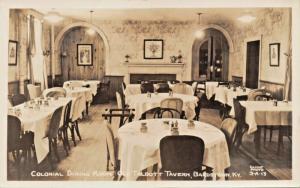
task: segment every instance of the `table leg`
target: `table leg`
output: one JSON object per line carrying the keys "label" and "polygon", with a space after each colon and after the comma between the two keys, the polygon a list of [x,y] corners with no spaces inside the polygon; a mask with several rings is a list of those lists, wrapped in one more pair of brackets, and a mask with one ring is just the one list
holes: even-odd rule
{"label": "table leg", "polygon": [[259,126],[258,125],[257,130],[255,133],[254,138],[255,150],[257,159],[259,157],[260,149],[260,145],[261,131],[261,127]]}
{"label": "table leg", "polygon": [[86,102],[86,113],[88,117],[88,114],[89,102]]}
{"label": "table leg", "polygon": [[278,142],[277,153],[279,156],[280,152],[280,148],[282,144],[283,146],[283,130],[284,132],[283,127],[279,126],[279,131]]}

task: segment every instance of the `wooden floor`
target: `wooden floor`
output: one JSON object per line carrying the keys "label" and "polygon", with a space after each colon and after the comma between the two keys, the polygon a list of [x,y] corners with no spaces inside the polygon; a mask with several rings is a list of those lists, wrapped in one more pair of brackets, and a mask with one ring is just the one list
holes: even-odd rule
{"label": "wooden floor", "polygon": [[[71,148],[69,156],[66,156],[60,141],[59,146],[59,154],[61,158],[61,161],[55,165],[55,171],[60,173],[64,176],[44,176],[34,177],[30,174],[34,171],[44,173],[53,172],[50,168],[47,160],[44,160],[41,164],[37,165],[33,163],[25,170],[22,167],[21,174],[21,180],[112,180],[112,171],[106,171],[107,157],[107,150],[105,133],[102,129],[107,123],[101,116],[105,109],[115,106],[113,102],[112,104],[104,104],[91,106],[89,115],[79,122],[80,131],[82,136],[82,141],[77,141],[77,145],[75,148],[70,140]],[[254,156],[252,135],[246,135],[244,139],[244,146],[240,152],[233,151],[230,155],[231,161],[230,173],[239,173],[241,177],[232,177],[228,180],[247,180],[260,179],[264,180],[285,179],[291,179],[291,143],[284,139],[284,149],[281,155],[277,156],[273,150],[276,146],[277,134],[275,131],[273,142],[267,144],[260,159],[256,159]],[[200,119],[217,127],[220,126],[221,120],[218,115],[218,110],[214,109],[202,109],[200,115]],[[250,175],[250,166],[263,166],[267,176],[256,176]],[[8,180],[17,180],[17,170],[10,159],[8,162],[8,172],[9,170]],[[118,127],[117,122],[115,122],[114,132],[116,132]]]}

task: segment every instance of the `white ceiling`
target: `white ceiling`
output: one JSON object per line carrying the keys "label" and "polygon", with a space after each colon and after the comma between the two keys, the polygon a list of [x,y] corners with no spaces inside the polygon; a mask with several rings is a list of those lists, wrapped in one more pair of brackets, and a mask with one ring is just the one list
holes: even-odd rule
{"label": "white ceiling", "polygon": [[[205,8],[199,9],[175,8],[167,8],[145,9],[140,9],[134,8],[136,9],[93,9],[93,21],[112,20],[167,20],[190,21],[198,21],[198,12],[205,13],[201,16],[201,20],[210,19],[225,19],[236,20],[236,18],[246,13],[250,13],[256,15],[263,8]],[[85,21],[90,21],[90,9],[53,9],[55,11],[66,17],[72,18]],[[52,10],[52,9],[35,9],[38,11],[45,14]]]}

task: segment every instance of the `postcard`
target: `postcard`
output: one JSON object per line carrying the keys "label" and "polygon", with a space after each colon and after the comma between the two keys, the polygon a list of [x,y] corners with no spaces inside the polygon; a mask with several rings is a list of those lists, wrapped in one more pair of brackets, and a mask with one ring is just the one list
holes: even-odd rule
{"label": "postcard", "polygon": [[299,57],[299,22],[300,1],[252,1],[246,2],[234,1],[157,1],[153,0],[99,1],[88,0],[84,1],[11,1],[3,0],[1,9],[4,22],[1,23],[3,63],[1,109],[3,130],[1,134],[2,152],[1,187],[98,186],[205,187],[235,186],[260,187],[299,187],[299,154],[297,150],[299,129],[298,86],[299,76],[297,72]]}

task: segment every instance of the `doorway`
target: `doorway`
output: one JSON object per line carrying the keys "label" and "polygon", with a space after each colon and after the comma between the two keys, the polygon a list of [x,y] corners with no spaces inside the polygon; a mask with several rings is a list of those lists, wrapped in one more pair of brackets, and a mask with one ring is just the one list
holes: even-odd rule
{"label": "doorway", "polygon": [[253,89],[259,88],[258,87],[259,76],[259,72],[260,46],[260,40],[256,40],[256,41],[247,42],[246,62],[246,87]]}
{"label": "doorway", "polygon": [[204,36],[201,38],[197,38],[194,42],[192,52],[192,79],[197,80],[222,81],[228,81],[229,53],[229,46],[226,38],[223,33],[216,29],[210,28],[204,30]]}

